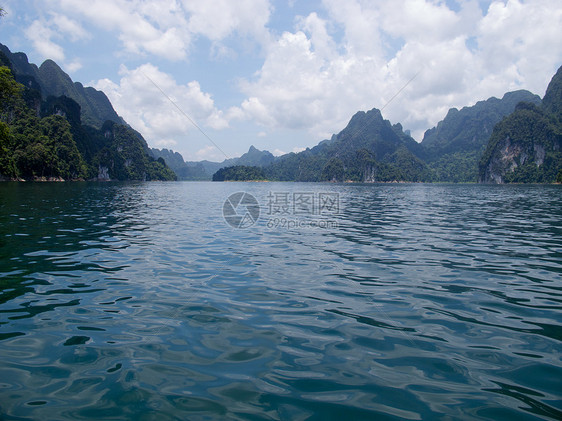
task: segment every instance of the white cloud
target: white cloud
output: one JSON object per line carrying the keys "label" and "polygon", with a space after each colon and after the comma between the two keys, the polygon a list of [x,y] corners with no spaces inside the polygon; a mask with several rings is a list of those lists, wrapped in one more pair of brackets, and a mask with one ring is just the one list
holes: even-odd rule
{"label": "white cloud", "polygon": [[193,160],[198,161],[202,160],[206,160],[216,162],[221,162],[226,158],[216,147],[212,146],[207,146],[203,148],[198,150],[193,156]]}
{"label": "white cloud", "polygon": [[52,40],[52,39],[55,34],[45,23],[39,20],[35,20],[27,29],[25,32],[27,37],[32,43],[34,47],[43,57],[52,59],[61,62],[65,60],[65,55],[63,47]]}
{"label": "white cloud", "polygon": [[476,1],[471,0],[461,3],[460,11],[453,11],[442,1],[418,0],[382,1],[352,0],[346,1],[324,0],[327,18],[320,18],[316,12],[297,19],[294,32],[285,32],[268,46],[263,66],[254,76],[239,85],[248,98],[240,106],[246,116],[266,127],[277,128],[306,129],[318,140],[342,129],[349,119],[358,110],[382,107],[399,92],[383,112],[383,116],[412,130],[414,137],[421,141],[424,131],[443,119],[449,107],[461,107],[492,96],[500,96],[509,90],[528,89],[541,94],[562,60],[562,5],[556,0],[541,0],[525,2],[514,0],[492,2],[488,10],[481,10]]}
{"label": "white cloud", "polygon": [[25,32],[26,37],[31,41],[36,51],[45,59],[51,59],[56,61],[67,71],[71,73],[83,68],[81,62],[76,58],[68,62],[62,43],[68,38],[74,41],[89,38],[90,35],[76,22],[62,15],[55,13],[50,13],[50,19],[35,19]]}
{"label": "white cloud", "polygon": [[382,29],[389,34],[395,37],[399,37],[406,40],[414,40],[426,44],[435,41],[440,41],[446,38],[453,38],[457,36],[462,29],[460,16],[448,8],[445,3],[436,3],[424,0],[396,0],[391,2],[387,2],[384,7],[380,10],[382,21]]}
{"label": "white cloud", "polygon": [[169,149],[174,147],[179,144],[178,143],[176,140],[170,139],[162,139],[160,140],[155,142],[155,146],[158,148],[165,148]]}
{"label": "white cloud", "polygon": [[68,72],[73,73],[79,70],[83,67],[81,62],[77,60],[74,60],[66,65],[65,68]]}
{"label": "white cloud", "polygon": [[73,41],[76,41],[90,38],[90,34],[77,22],[71,19],[66,16],[53,12],[51,14],[51,23],[58,29],[58,33],[63,35]]}
{"label": "white cloud", "polygon": [[[531,2],[523,2],[516,0],[510,0],[505,3],[496,1],[491,4],[487,14],[478,24],[477,36],[481,53],[479,57],[482,80],[482,84],[499,86],[511,89],[523,86],[538,91],[541,87],[545,87],[544,78],[551,77],[562,59],[562,4],[555,0],[535,0]],[[542,95],[545,91],[536,93]]]}
{"label": "white cloud", "polygon": [[116,32],[126,52],[132,54],[150,54],[172,60],[186,59],[189,45],[191,41],[190,34],[184,29],[187,24],[182,8],[176,0],[160,1],[120,0],[90,0],[86,2],[82,0],[49,0],[51,7],[66,15],[99,28],[106,31]]}
{"label": "white cloud", "polygon": [[[125,52],[134,55],[151,55],[173,61],[186,60],[194,37],[205,36],[212,41],[217,42],[235,33],[249,36],[261,43],[268,39],[268,32],[265,26],[269,20],[271,9],[268,0],[245,0],[234,2],[227,0],[98,0],[48,0],[52,10],[61,11],[54,14],[58,28],[62,31],[69,30],[73,24],[80,28],[76,21],[80,21],[99,28],[116,33]],[[214,51],[216,56],[221,57],[232,55],[232,51],[223,46]],[[72,36],[80,37],[79,31]]]}
{"label": "white cloud", "polygon": [[[190,119],[202,128],[223,129],[228,127],[228,122],[221,111],[216,108],[210,94],[203,92],[198,81],[192,81],[184,85],[178,84],[172,76],[161,71],[155,66],[151,64],[145,64],[135,69],[131,70],[123,66],[120,71],[121,78],[118,84],[105,78],[93,83],[94,87],[105,92],[116,110],[127,122],[140,131],[151,145],[177,145],[179,141],[187,142],[187,136],[194,134],[201,137]],[[207,143],[207,140],[197,139],[198,144]]]}
{"label": "white cloud", "polygon": [[332,20],[343,27],[345,33],[344,46],[348,53],[355,55],[367,55],[378,58],[382,57],[382,44],[380,36],[380,32],[381,12],[380,7],[372,6],[390,3],[394,3],[394,1],[384,3],[353,0],[344,1],[336,0],[324,0],[324,4],[329,13]]}
{"label": "white cloud", "polygon": [[230,35],[235,31],[244,34],[254,35],[258,40],[263,36],[267,34],[265,26],[269,20],[271,8],[268,0],[240,0],[236,1],[228,0],[183,0],[182,3],[184,8],[189,15],[188,23],[188,27],[191,33],[203,35],[211,40],[215,41],[223,39]]}

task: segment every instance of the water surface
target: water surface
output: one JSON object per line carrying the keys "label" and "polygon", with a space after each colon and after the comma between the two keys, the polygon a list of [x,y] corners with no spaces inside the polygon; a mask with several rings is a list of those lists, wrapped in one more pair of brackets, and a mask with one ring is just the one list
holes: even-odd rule
{"label": "water surface", "polygon": [[[403,185],[348,185],[277,183],[0,183],[0,418],[8,420],[189,419],[353,420],[372,419],[562,419],[562,188],[558,186]],[[253,195],[262,207],[258,222],[245,229],[235,229],[223,220],[223,203],[230,194],[242,191]],[[316,201],[313,212],[296,212],[293,194],[304,194]],[[338,209],[321,212],[319,198],[326,193],[337,197]],[[283,214],[273,213],[272,192],[291,201]]]}

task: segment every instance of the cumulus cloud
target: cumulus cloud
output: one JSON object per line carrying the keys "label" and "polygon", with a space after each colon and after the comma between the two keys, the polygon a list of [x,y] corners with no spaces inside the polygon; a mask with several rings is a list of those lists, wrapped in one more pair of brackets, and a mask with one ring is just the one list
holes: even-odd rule
{"label": "cumulus cloud", "polygon": [[[288,129],[308,134],[311,144],[341,130],[356,111],[382,107],[384,117],[403,124],[420,141],[424,131],[443,118],[449,108],[463,106],[516,89],[527,89],[542,95],[548,81],[562,61],[562,6],[558,0],[467,0],[452,2],[437,0],[323,0],[317,7],[300,5],[299,10],[309,9],[301,16],[290,15],[297,11],[269,0],[105,0],[44,0],[45,13],[32,22],[26,34],[41,55],[66,63],[67,68],[77,70],[82,65],[77,58],[67,58],[63,47],[66,41],[83,42],[100,30],[114,35],[117,41],[111,56],[124,60],[173,61],[176,70],[193,55],[199,60],[207,54],[207,59],[234,63],[237,70],[245,68],[233,77],[237,84],[222,80],[216,85],[207,84],[215,76],[210,74],[204,91],[197,80],[182,85],[154,66],[146,65],[131,70],[123,66],[119,83],[101,79],[96,85],[108,93],[118,113],[155,143],[170,145],[192,128],[139,72],[151,74],[197,122],[209,129],[226,129],[235,119],[262,126],[253,131],[273,133]],[[261,49],[248,60],[254,68],[242,62],[257,44]],[[221,109],[215,105],[211,92],[222,103],[231,108]],[[279,149],[291,150],[294,145],[281,145]]]}
{"label": "cumulus cloud", "polygon": [[143,134],[149,143],[153,145],[168,146],[177,145],[179,140],[189,142],[188,138],[198,131],[194,123],[203,128],[220,129],[228,127],[228,122],[221,111],[216,108],[211,95],[203,91],[198,81],[192,81],[184,85],[178,84],[174,78],[151,64],[145,64],[135,69],[129,69],[122,65],[120,72],[121,80],[117,83],[106,78],[93,83],[94,88],[104,91],[116,109],[125,120]]}
{"label": "cumulus cloud", "polygon": [[44,57],[53,59],[61,62],[65,60],[64,49],[52,39],[55,35],[51,28],[44,22],[40,20],[35,20],[27,29],[25,32],[28,39],[32,42],[35,49]]}
{"label": "cumulus cloud", "polygon": [[203,0],[183,0],[182,4],[189,16],[188,23],[188,27],[191,33],[202,35],[213,41],[224,39],[235,31],[244,34],[251,35],[259,39],[268,34],[265,27],[269,19],[271,8],[268,0],[240,0],[236,1],[226,0],[217,0],[213,1]]}
{"label": "cumulus cloud", "polygon": [[[71,17],[107,31],[115,32],[125,52],[134,55],[149,55],[175,61],[187,59],[194,37],[203,36],[215,42],[222,40],[235,32],[244,35],[248,35],[257,40],[266,40],[268,32],[265,27],[270,15],[270,6],[268,0],[245,0],[234,2],[227,0],[217,0],[213,1],[201,0],[90,0],[86,2],[82,0],[48,0],[52,8],[61,11],[57,16],[62,29],[66,27]],[[230,52],[224,48],[219,48],[218,53],[223,55]]]}
{"label": "cumulus cloud", "polygon": [[[355,0],[346,1],[324,0],[327,13],[323,19],[316,12],[297,19],[294,32],[284,32],[268,47],[263,65],[254,78],[245,80],[240,86],[248,98],[241,105],[241,111],[264,126],[306,129],[315,137],[328,137],[330,133],[339,131],[356,110],[385,107],[384,116],[409,128],[420,141],[424,131],[442,119],[449,108],[468,105],[493,95],[500,96],[508,90],[529,89],[541,94],[562,58],[562,6],[555,0],[542,0],[527,2],[516,0],[492,1],[487,9],[481,9],[477,1],[463,2],[459,10],[453,12],[445,3],[426,0],[405,0],[378,2]],[[400,95],[387,104],[399,91]]]}
{"label": "cumulus cloud", "polygon": [[90,34],[76,21],[64,15],[58,13],[52,12],[50,21],[53,26],[57,29],[58,34],[62,35],[68,38],[72,41],[76,41],[84,39],[90,38]]}
{"label": "cumulus cloud", "polygon": [[119,39],[125,51],[132,54],[150,54],[172,60],[180,60],[186,58],[190,39],[189,33],[182,29],[187,25],[182,9],[176,0],[146,2],[138,0],[91,0],[87,2],[80,0],[49,0],[53,8],[57,8],[64,14],[83,21],[107,31],[116,32]]}
{"label": "cumulus cloud", "polygon": [[57,61],[71,73],[80,69],[82,65],[79,59],[75,58],[67,63],[67,56],[61,43],[65,40],[69,39],[75,42],[84,39],[88,39],[90,35],[78,22],[58,13],[51,12],[48,17],[34,20],[31,24],[25,31],[25,35],[32,43],[36,51],[44,58],[49,58]]}

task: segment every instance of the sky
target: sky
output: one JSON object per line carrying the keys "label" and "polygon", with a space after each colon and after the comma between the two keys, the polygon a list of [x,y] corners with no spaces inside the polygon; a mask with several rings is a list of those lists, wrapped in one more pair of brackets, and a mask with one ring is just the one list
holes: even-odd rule
{"label": "sky", "polygon": [[380,108],[385,119],[401,124],[419,142],[425,131],[440,122],[451,107],[461,108],[493,96],[501,98],[505,92],[524,88],[542,97],[552,76],[562,64],[562,0],[287,0],[0,0],[7,14],[0,20],[0,41],[14,52],[23,50],[36,65],[53,58],[72,79],[105,92],[119,115],[143,135],[151,147],[178,150],[186,160],[221,160],[242,155],[251,145],[276,155],[303,150],[341,131],[356,112]]}

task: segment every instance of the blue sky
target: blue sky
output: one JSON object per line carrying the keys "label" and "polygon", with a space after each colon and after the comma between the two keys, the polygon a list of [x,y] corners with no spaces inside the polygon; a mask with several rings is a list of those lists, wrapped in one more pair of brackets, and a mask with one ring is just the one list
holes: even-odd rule
{"label": "blue sky", "polygon": [[[385,107],[382,116],[409,129],[416,140],[421,141],[424,132],[443,119],[449,108],[465,106],[516,89],[527,89],[542,96],[551,77],[562,63],[562,2],[558,0],[461,1],[417,0],[238,0],[0,0],[7,14],[0,22],[0,41],[14,51],[24,51],[36,65],[51,57],[75,80],[104,91],[122,117],[143,134],[150,146],[177,150],[188,160],[220,160],[242,154],[252,145],[279,154],[308,148],[342,130],[356,111]],[[180,113],[151,81],[169,96],[219,146],[219,150]],[[388,101],[405,86],[398,96]]]}

